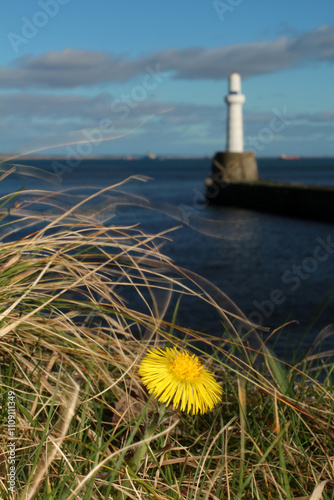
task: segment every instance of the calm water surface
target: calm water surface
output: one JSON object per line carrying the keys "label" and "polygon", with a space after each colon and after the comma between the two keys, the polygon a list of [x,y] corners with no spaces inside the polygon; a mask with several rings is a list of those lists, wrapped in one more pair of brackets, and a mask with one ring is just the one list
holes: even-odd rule
{"label": "calm water surface", "polygon": [[[242,209],[208,206],[203,197],[205,179],[210,174],[210,159],[153,161],[147,160],[86,160],[82,161],[70,171],[63,174],[60,186],[50,185],[47,181],[16,174],[1,181],[2,195],[25,185],[31,188],[72,190],[90,193],[96,188],[111,185],[131,175],[142,175],[152,178],[145,183],[135,179],[121,189],[129,193],[148,199],[154,210],[136,206],[118,207],[109,224],[139,223],[151,233],[182,225],[171,234],[173,241],[164,246],[164,252],[173,259],[176,264],[194,271],[216,285],[232,299],[251,320],[275,329],[287,321],[295,321],[283,329],[275,346],[277,354],[288,359],[293,349],[302,341],[304,350],[308,347],[317,333],[325,326],[334,322],[334,245],[334,229],[333,224],[284,217]],[[308,158],[293,162],[276,159],[258,159],[260,177],[270,180],[330,185],[334,185],[334,159],[323,158],[315,159]],[[223,332],[219,316],[200,301],[189,300],[185,298],[181,303],[178,319],[184,325],[217,335]],[[38,160],[28,163],[45,171],[52,171],[51,162]],[[334,339],[329,338],[324,348],[334,348]]]}

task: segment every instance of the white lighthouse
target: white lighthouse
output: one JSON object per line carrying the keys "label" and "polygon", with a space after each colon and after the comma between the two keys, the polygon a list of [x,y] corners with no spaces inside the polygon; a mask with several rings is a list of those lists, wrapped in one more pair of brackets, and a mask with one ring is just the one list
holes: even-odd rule
{"label": "white lighthouse", "polygon": [[238,73],[232,72],[229,77],[229,94],[226,96],[225,101],[228,106],[227,133],[227,144],[226,151],[233,153],[241,153],[244,151],[243,136],[243,125],[242,106],[245,101],[245,97],[241,92],[241,78]]}
{"label": "white lighthouse", "polygon": [[213,158],[211,172],[211,178],[206,180],[207,189],[206,194],[207,198],[213,200],[223,198],[227,190],[227,186],[234,182],[247,181],[254,181],[258,180],[258,172],[256,159],[253,151],[244,151],[243,124],[242,106],[246,100],[244,95],[241,92],[241,78],[238,73],[234,72],[229,75],[229,92],[225,99],[228,108],[227,125],[227,137],[226,150],[216,152]]}

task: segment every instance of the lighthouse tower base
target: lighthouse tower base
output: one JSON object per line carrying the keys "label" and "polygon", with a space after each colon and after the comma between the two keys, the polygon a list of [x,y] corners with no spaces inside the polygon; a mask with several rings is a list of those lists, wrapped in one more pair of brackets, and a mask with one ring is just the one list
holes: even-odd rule
{"label": "lighthouse tower base", "polygon": [[258,180],[258,172],[256,159],[254,154],[252,151],[244,152],[217,152],[213,158],[212,163],[211,179],[218,184],[222,182],[245,181],[251,181]]}

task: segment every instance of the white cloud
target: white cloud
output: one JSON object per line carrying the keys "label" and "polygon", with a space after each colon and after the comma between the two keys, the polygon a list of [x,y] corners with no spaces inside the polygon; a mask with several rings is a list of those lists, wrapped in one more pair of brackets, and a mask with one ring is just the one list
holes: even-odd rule
{"label": "white cloud", "polygon": [[[101,124],[107,123],[107,131],[103,133],[104,140],[110,140],[113,136],[127,135],[133,141],[134,135],[139,134],[149,143],[152,136],[158,134],[166,140],[166,136],[179,128],[178,137],[182,136],[181,129],[188,130],[201,124],[210,134],[214,136],[213,130],[219,130],[224,127],[216,106],[159,102],[146,100],[142,102],[134,103],[122,117],[122,113],[117,112],[122,104],[115,110],[112,105],[114,100],[112,95],[106,92],[92,97],[82,96],[17,93],[8,94],[2,103],[1,108],[2,119],[0,123],[0,147],[3,152],[19,147],[25,149],[24,143],[35,142],[41,142],[41,147],[52,145],[71,143],[77,143],[86,138],[82,129],[93,130],[101,129]],[[102,151],[103,147],[98,146],[96,150]]]}
{"label": "white cloud", "polygon": [[134,59],[98,51],[71,49],[49,52],[37,57],[27,56],[17,59],[10,67],[0,67],[0,84],[2,88],[20,89],[31,88],[45,89],[70,88],[93,85],[108,82],[121,82],[128,81],[137,76],[147,74],[148,65],[153,71],[169,73],[176,79],[192,79],[217,80],[225,78],[237,68],[244,78],[271,73],[307,62],[334,61],[334,26],[322,26],[302,35],[291,37],[284,37],[273,40],[205,49],[200,47],[192,47],[184,49],[171,49],[165,50]]}
{"label": "white cloud", "polygon": [[[112,154],[124,154],[128,152],[144,152],[152,147],[152,142],[158,147],[167,144],[170,151],[177,151],[182,143],[186,152],[190,152],[192,144],[196,143],[199,150],[210,152],[224,148],[226,108],[217,106],[168,102],[148,101],[138,102],[136,107],[129,109],[128,116],[121,119],[120,115],[112,110],[113,95],[105,92],[94,96],[84,96],[17,93],[8,94],[1,106],[0,136],[3,142],[0,146],[2,152],[19,147],[23,152],[25,143],[36,142],[36,147],[47,145],[45,152],[57,144],[76,144],[85,138],[82,129],[97,130],[102,120],[111,120],[115,126],[108,132],[103,134],[104,140],[109,141],[115,136],[125,136],[122,140],[113,140],[112,144],[97,142],[94,146],[95,154],[103,154],[108,151]],[[290,124],[277,133],[271,146],[266,146],[265,151],[270,155],[276,143],[295,138],[332,135],[334,111],[319,112],[295,115]],[[245,138],[258,138],[270,125],[276,115],[272,113],[245,112]]]}

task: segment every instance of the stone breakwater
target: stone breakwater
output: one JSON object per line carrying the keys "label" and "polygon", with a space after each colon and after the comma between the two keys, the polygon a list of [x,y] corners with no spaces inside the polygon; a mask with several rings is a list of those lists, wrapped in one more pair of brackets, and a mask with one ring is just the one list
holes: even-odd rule
{"label": "stone breakwater", "polygon": [[321,186],[293,183],[283,183],[263,180],[247,181],[233,181],[215,180],[211,178],[206,180],[206,197],[209,203],[226,206],[232,206],[288,216],[328,221],[334,222],[334,186]]}

